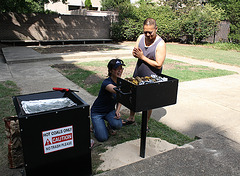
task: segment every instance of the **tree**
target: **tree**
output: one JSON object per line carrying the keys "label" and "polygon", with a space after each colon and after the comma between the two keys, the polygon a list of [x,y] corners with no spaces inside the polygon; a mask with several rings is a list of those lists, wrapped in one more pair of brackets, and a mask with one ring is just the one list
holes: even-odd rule
{"label": "tree", "polygon": [[172,9],[168,6],[159,6],[153,3],[151,3],[147,1],[140,1],[137,7],[131,4],[126,2],[121,4],[117,7],[119,11],[119,22],[113,24],[112,27],[112,38],[115,40],[136,40],[139,35],[142,34],[143,26],[143,21],[147,18],[153,18],[156,20],[158,28],[158,34],[162,37],[167,41],[170,41],[177,40],[179,36],[180,32],[180,22],[178,19],[178,17],[175,12],[171,10]]}
{"label": "tree", "polygon": [[[44,11],[44,3],[49,3],[50,0],[1,0],[0,3],[0,12],[8,12],[25,13],[42,12]],[[62,1],[64,3],[68,2],[66,1],[68,0],[52,0],[50,1],[55,2]]]}
{"label": "tree", "polygon": [[[142,33],[143,21],[147,18],[153,18],[156,20],[158,28],[158,34],[166,41],[175,41],[179,40],[180,35],[190,35],[193,39],[193,43],[196,43],[214,34],[218,29],[218,25],[222,16],[223,10],[208,4],[204,6],[200,5],[198,0],[171,0],[160,2],[161,5],[144,0],[140,0],[136,6],[132,5],[128,0],[115,6],[115,9],[118,9],[119,13],[119,22],[112,24],[112,35],[113,39],[118,40],[135,40]],[[112,0],[107,0],[113,4],[118,1]]]}
{"label": "tree", "polygon": [[240,1],[236,0],[229,0],[230,3],[227,5],[226,9],[228,18],[231,24],[230,26],[230,30],[229,39],[234,42],[239,43],[240,41]]}
{"label": "tree", "polygon": [[220,23],[221,15],[223,12],[222,10],[212,6],[208,4],[203,7],[204,6],[197,6],[192,9],[189,13],[182,16],[182,27],[183,33],[187,35],[191,35],[193,38],[193,43],[196,43],[214,34],[218,29],[218,24]]}
{"label": "tree", "polygon": [[228,37],[230,40],[230,41],[238,43],[240,42],[240,1],[238,0],[209,0],[209,3],[221,8],[226,11],[225,12],[224,19],[229,20],[230,24],[231,22],[230,28],[230,32]]}
{"label": "tree", "polygon": [[130,0],[101,0],[102,10],[110,10],[115,11],[113,10],[119,11],[119,6],[124,3],[130,3]]}
{"label": "tree", "polygon": [[172,8],[172,10],[178,10],[183,8],[184,6],[184,10],[185,10],[192,7],[197,5],[198,3],[199,5],[199,0],[159,0],[160,4],[162,4],[166,6],[166,5]]}
{"label": "tree", "polygon": [[92,8],[92,4],[91,0],[85,0],[85,6],[87,9],[91,9]]}

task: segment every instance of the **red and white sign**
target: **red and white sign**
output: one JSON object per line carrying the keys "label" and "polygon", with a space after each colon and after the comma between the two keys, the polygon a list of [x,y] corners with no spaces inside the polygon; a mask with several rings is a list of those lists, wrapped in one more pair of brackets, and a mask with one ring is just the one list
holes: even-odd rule
{"label": "red and white sign", "polygon": [[51,153],[49,152],[54,152],[60,150],[66,149],[67,148],[74,147],[73,132],[73,126],[68,126],[60,128],[44,131],[42,132],[43,146],[44,150],[44,154]]}

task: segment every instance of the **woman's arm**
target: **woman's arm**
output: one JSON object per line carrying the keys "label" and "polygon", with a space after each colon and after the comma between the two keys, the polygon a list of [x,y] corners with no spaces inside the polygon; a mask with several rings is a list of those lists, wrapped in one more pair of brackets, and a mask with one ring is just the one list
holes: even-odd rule
{"label": "woman's arm", "polygon": [[117,94],[116,93],[116,92],[113,88],[117,87],[116,86],[112,84],[108,84],[105,89],[110,92],[113,93]]}
{"label": "woman's arm", "polygon": [[117,103],[116,113],[116,117],[114,118],[119,119],[121,118],[120,110],[121,108],[121,103]]}
{"label": "woman's arm", "polygon": [[[108,84],[105,89],[110,92],[113,93],[117,94],[116,93],[116,91],[112,88],[117,87],[112,84]],[[117,103],[116,114],[115,118],[118,119],[121,117],[120,111],[121,107],[121,104],[119,103]]]}

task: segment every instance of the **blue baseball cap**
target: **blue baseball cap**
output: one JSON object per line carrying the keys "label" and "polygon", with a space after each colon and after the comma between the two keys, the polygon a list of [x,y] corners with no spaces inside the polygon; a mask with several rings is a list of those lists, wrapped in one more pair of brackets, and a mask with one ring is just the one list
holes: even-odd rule
{"label": "blue baseball cap", "polygon": [[118,59],[116,59],[115,66],[114,64],[113,69],[117,69],[116,68],[122,65],[123,66],[125,66],[124,62],[122,60]]}

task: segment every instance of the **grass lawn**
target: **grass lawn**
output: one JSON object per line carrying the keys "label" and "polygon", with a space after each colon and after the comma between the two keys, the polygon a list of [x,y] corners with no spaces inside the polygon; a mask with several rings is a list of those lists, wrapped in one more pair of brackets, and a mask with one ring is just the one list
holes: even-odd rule
{"label": "grass lawn", "polygon": [[[107,66],[108,61],[96,61],[92,62],[87,62],[76,64],[77,65],[71,64],[66,64],[54,65],[53,67],[57,69],[65,76],[72,81],[85,89],[93,95],[97,96],[102,82],[107,76]],[[177,78],[181,82],[213,77],[223,76],[228,75],[236,73],[234,72],[225,70],[217,69],[210,68],[205,66],[193,65],[186,63],[169,59],[166,59],[163,66],[163,74],[165,74]],[[123,78],[132,76],[136,63],[136,59],[124,59],[126,66],[122,76]]]}
{"label": "grass lawn", "polygon": [[202,46],[186,45],[175,44],[167,43],[167,51],[170,55],[171,54],[188,57],[200,60],[202,60],[219,63],[221,64],[225,64],[229,65],[238,66],[240,67],[240,52],[234,51],[219,50],[219,49],[204,47]]}
{"label": "grass lawn", "polygon": [[229,50],[236,51],[240,52],[240,44],[234,43],[233,43],[218,42],[214,43],[206,43],[202,45],[204,46],[208,46],[206,47],[214,48],[222,50]]}
{"label": "grass lawn", "polygon": [[[166,59],[164,65],[163,70],[163,74],[164,74],[177,78],[181,82],[194,80],[206,78],[223,76],[231,74],[234,74],[235,72],[224,70],[211,68],[206,66],[192,65],[177,61],[169,59]],[[170,68],[168,68],[169,66],[167,65],[170,65]],[[166,66],[166,70],[165,68]]]}
{"label": "grass lawn", "polygon": [[2,119],[5,117],[14,115],[16,114],[15,109],[13,105],[12,98],[12,96],[18,95],[20,91],[19,89],[14,82],[10,81],[6,81],[4,82],[0,82],[0,118],[0,144],[1,146],[3,142],[2,138],[3,140],[5,137],[4,129],[5,131],[4,123]]}
{"label": "grass lawn", "polygon": [[3,119],[5,117],[11,116],[16,114],[14,106],[12,100],[12,96],[14,96],[19,95],[20,91],[20,90],[13,81],[3,81],[5,82],[0,82],[0,166],[1,174],[4,175],[8,175],[3,172],[3,170],[7,170],[2,168],[7,167],[8,167],[7,157],[7,141],[5,133],[5,127]]}

